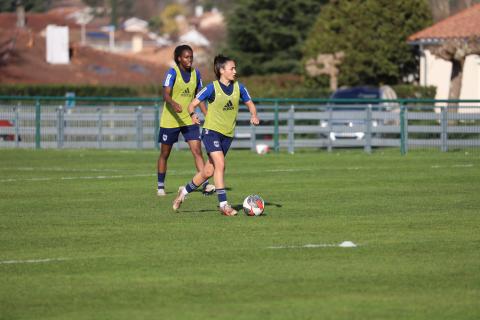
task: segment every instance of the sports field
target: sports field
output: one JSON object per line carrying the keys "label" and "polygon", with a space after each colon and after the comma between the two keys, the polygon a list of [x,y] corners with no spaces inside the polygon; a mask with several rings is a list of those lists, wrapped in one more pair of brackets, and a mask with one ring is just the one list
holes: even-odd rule
{"label": "sports field", "polygon": [[[172,212],[171,205],[178,186],[187,183],[194,173],[192,156],[186,151],[172,152],[167,177],[167,198],[156,197],[156,151],[32,150],[0,150],[0,319],[430,319],[480,319],[480,157],[478,153],[425,151],[416,151],[402,157],[397,150],[376,150],[370,156],[359,150],[346,150],[330,153],[319,151],[258,155],[245,151],[229,151],[226,177],[229,201],[238,208],[247,194],[258,193],[267,201],[264,217],[225,217],[218,214],[216,196],[204,197],[198,191],[190,195],[178,213]],[[344,241],[352,241],[357,247],[338,247]]]}

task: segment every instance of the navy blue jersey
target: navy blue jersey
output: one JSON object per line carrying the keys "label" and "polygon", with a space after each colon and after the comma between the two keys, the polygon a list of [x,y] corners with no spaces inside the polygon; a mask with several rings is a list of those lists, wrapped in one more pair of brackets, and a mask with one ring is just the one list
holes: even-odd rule
{"label": "navy blue jersey", "polygon": [[[209,103],[213,102],[215,98],[215,93],[214,84],[210,83],[200,91],[196,96],[200,101],[203,101],[208,100]],[[239,83],[240,94],[240,98],[244,103],[249,101],[252,100],[245,86],[241,83]],[[232,94],[234,86],[234,83],[232,82],[227,86],[223,85],[220,81],[219,83],[220,85],[225,94],[230,95]]]}
{"label": "navy blue jersey", "polygon": [[[163,83],[163,87],[168,87],[173,88],[177,75],[177,73],[174,68],[170,68],[165,75],[165,77]],[[197,92],[200,91],[203,86],[203,85],[200,73],[196,68],[195,70],[197,77]],[[189,71],[185,72],[179,68],[182,78],[187,84],[190,80],[191,74]]]}

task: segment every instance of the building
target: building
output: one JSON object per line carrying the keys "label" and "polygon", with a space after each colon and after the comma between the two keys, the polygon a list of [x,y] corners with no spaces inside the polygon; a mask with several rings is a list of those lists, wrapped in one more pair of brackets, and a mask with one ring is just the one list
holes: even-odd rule
{"label": "building", "polygon": [[[433,25],[410,36],[407,41],[411,44],[419,46],[420,52],[420,84],[426,86],[433,86],[437,87],[436,99],[447,99],[452,96],[457,96],[461,99],[480,99],[480,51],[474,47],[480,48],[480,3],[473,6],[443,20]],[[456,56],[451,59],[447,59],[441,58],[438,49],[445,48],[447,44],[454,47],[449,49],[451,54]],[[451,93],[456,90],[456,94]],[[459,86],[457,89],[453,86]]]}

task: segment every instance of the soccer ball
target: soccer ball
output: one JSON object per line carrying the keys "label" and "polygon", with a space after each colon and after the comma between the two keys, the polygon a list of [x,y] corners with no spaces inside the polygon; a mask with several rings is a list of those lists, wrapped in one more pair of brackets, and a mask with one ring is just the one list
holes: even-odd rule
{"label": "soccer ball", "polygon": [[264,200],[258,195],[250,195],[245,198],[245,199],[243,203],[243,209],[246,215],[251,216],[258,216],[263,214],[264,210]]}
{"label": "soccer ball", "polygon": [[265,144],[257,144],[256,146],[256,150],[257,154],[261,155],[265,154],[269,152],[269,146]]}

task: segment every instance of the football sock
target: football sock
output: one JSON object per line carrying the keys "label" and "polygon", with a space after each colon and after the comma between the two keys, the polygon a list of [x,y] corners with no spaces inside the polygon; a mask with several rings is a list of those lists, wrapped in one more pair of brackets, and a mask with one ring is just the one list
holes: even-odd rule
{"label": "football sock", "polygon": [[206,188],[206,187],[209,183],[208,179],[206,180],[202,183],[202,187],[203,189]]}
{"label": "football sock", "polygon": [[192,180],[191,182],[186,185],[185,188],[186,192],[189,193],[197,189],[198,188],[197,184],[196,186]]}
{"label": "football sock", "polygon": [[220,201],[220,206],[222,206],[222,202],[227,202],[227,197],[226,190],[224,189],[216,189],[217,196],[218,198],[219,203]]}
{"label": "football sock", "polygon": [[164,189],[164,184],[166,173],[162,173],[158,172],[157,174],[158,188],[159,189]]}

